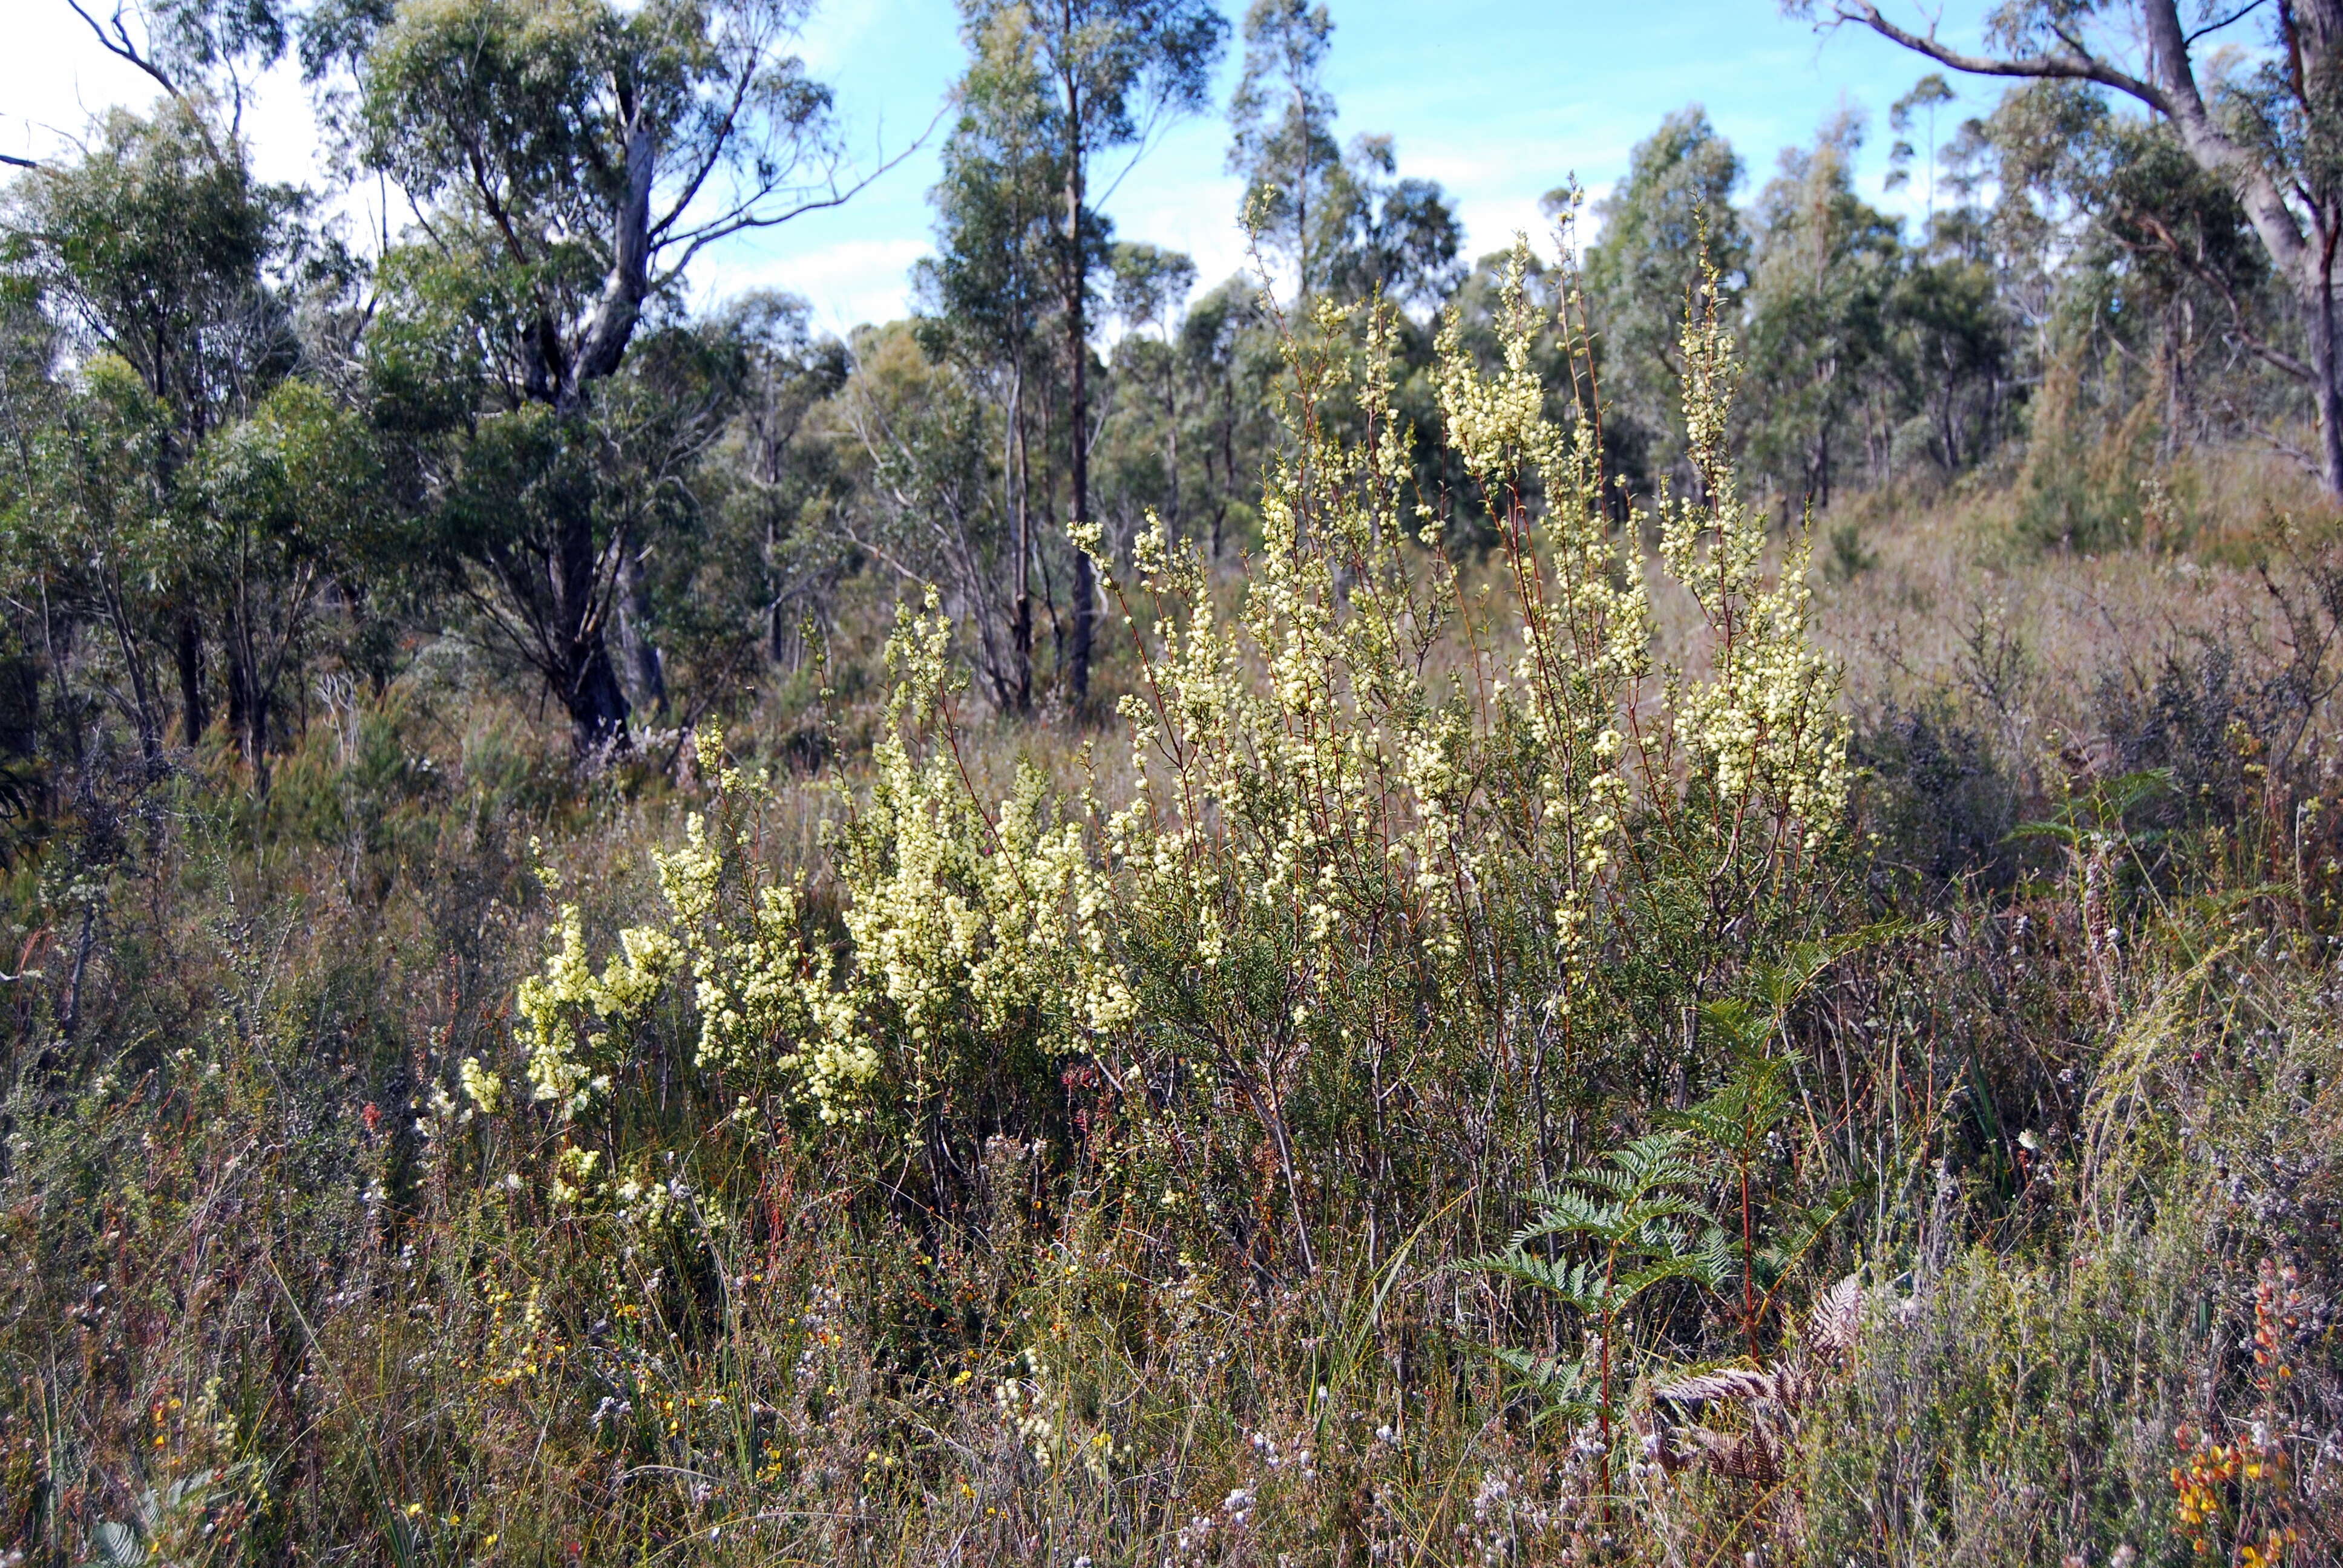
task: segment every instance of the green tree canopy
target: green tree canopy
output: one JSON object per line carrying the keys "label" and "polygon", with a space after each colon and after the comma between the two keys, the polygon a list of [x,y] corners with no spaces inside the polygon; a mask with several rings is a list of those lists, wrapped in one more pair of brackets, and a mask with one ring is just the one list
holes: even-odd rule
{"label": "green tree canopy", "polygon": [[1656,133],[1633,148],[1627,175],[1614,193],[1594,206],[1600,233],[1585,256],[1584,290],[1601,327],[1602,389],[1609,413],[1632,457],[1639,454],[1647,479],[1672,471],[1683,464],[1681,330],[1704,261],[1717,269],[1725,303],[1738,304],[1751,246],[1732,196],[1744,171],[1740,158],[1697,104],[1665,116]]}
{"label": "green tree canopy", "polygon": [[1766,365],[1769,387],[1752,437],[1756,457],[1784,489],[1827,507],[1838,463],[1845,417],[1860,397],[1864,377],[1884,350],[1885,305],[1902,248],[1897,224],[1864,203],[1855,193],[1851,164],[1861,141],[1861,125],[1844,113],[1824,126],[1812,147],[1785,150],[1777,174],[1760,195],[1755,213],[1759,232],[1748,303],[1753,360]]}
{"label": "green tree canopy", "polygon": [[[602,0],[415,0],[364,51],[352,147],[363,164],[397,182],[427,216],[405,243],[427,259],[390,264],[409,287],[392,313],[394,336],[427,316],[461,329],[435,335],[440,356],[478,351],[472,380],[495,393],[487,413],[508,424],[467,467],[459,536],[503,624],[568,710],[580,750],[628,744],[628,701],[605,643],[627,541],[598,525],[581,422],[591,387],[617,373],[650,300],[673,294],[690,261],[713,242],[847,199],[830,130],[830,95],[783,47],[808,15],[805,0],[659,0],[631,9]],[[508,487],[500,502],[478,492],[491,477]]]}

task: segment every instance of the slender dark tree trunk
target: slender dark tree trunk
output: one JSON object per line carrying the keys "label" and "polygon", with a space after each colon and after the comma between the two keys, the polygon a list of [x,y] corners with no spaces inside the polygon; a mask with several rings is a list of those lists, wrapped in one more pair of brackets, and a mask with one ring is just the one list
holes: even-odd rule
{"label": "slender dark tree trunk", "polygon": [[767,613],[768,659],[776,667],[784,665],[787,650],[785,619],[780,590],[781,578],[779,564],[779,535],[777,520],[769,516],[764,551],[769,602]]}
{"label": "slender dark tree trunk", "polygon": [[1960,472],[1962,453],[1958,435],[1957,406],[1956,398],[1956,384],[1948,367],[1938,397],[1938,419],[1945,466],[1948,475]]}
{"label": "slender dark tree trunk", "polygon": [[228,730],[241,749],[246,743],[249,722],[247,708],[248,688],[243,667],[232,645],[226,648],[226,668],[225,673],[227,709],[226,717]]}
{"label": "slender dark tree trunk", "polygon": [[[1070,452],[1071,467],[1070,529],[1089,522],[1086,363],[1087,359],[1087,258],[1082,227],[1083,167],[1080,87],[1070,75],[1065,84],[1068,133],[1066,170],[1067,243],[1063,276],[1063,300],[1070,365]],[[1069,662],[1070,692],[1077,707],[1087,700],[1093,645],[1097,592],[1093,566],[1086,551],[1078,547],[1074,553],[1072,595],[1073,624]],[[1071,3],[1066,9],[1067,33],[1073,31]]]}
{"label": "slender dark tree trunk", "polygon": [[1185,532],[1180,486],[1179,430],[1176,367],[1170,336],[1167,311],[1165,370],[1163,389],[1167,437],[1167,470],[1168,487],[1167,506],[1173,537],[1185,538]]}
{"label": "slender dark tree trunk", "polygon": [[230,725],[246,765],[253,769],[257,789],[265,795],[268,786],[266,754],[270,726],[268,683],[264,676],[257,638],[251,581],[252,569],[248,538],[240,540],[235,558],[235,573],[222,638],[226,658],[230,708]]}
{"label": "slender dark tree trunk", "polygon": [[59,1029],[64,1042],[69,1046],[75,1042],[79,1025],[84,985],[94,944],[96,908],[95,900],[85,903],[73,963],[61,1011]]}
{"label": "slender dark tree trunk", "polygon": [[2305,309],[2310,330],[2314,396],[2320,447],[2319,451],[2322,477],[2329,494],[2343,495],[2343,386],[2338,385],[2343,367],[2338,362],[2333,267],[2338,235],[2328,232],[2314,235],[2318,248],[2308,259],[2315,272],[2307,281]]}
{"label": "slender dark tree trunk", "polygon": [[244,722],[239,738],[246,762],[252,769],[257,790],[265,796],[270,784],[268,745],[273,721],[273,703],[267,685],[252,665],[240,662],[236,672],[245,689]]}
{"label": "slender dark tree trunk", "polygon": [[1013,368],[1009,413],[1009,439],[1003,460],[1006,476],[1012,488],[1011,505],[1015,536],[1014,598],[1012,629],[1014,651],[1015,706],[1020,713],[1029,712],[1031,707],[1033,618],[1031,583],[1031,557],[1030,478],[1026,464],[1026,443],[1022,410],[1023,368],[1021,362]]}
{"label": "slender dark tree trunk", "polygon": [[589,505],[581,498],[573,498],[561,524],[557,568],[557,612],[563,638],[558,693],[572,720],[574,739],[580,756],[628,749],[629,705],[608,653],[604,624],[604,606],[597,600],[598,576]]}
{"label": "slender dark tree trunk", "polygon": [[[1073,559],[1072,608],[1073,622],[1070,656],[1070,677],[1072,699],[1077,705],[1087,700],[1094,636],[1097,591],[1093,565],[1086,550],[1077,548]],[[1086,416],[1086,398],[1082,361],[1087,348],[1078,325],[1069,329],[1074,360],[1071,392],[1071,494],[1070,524],[1089,522]]]}
{"label": "slender dark tree trunk", "polygon": [[1216,562],[1222,557],[1223,527],[1230,499],[1236,490],[1233,440],[1235,418],[1234,403],[1234,374],[1232,369],[1222,381],[1222,416],[1220,431],[1222,464],[1222,493],[1214,512],[1211,543],[1212,558]]}
{"label": "slender dark tree trunk", "polygon": [[608,750],[624,751],[631,745],[627,723],[630,710],[603,638],[598,632],[573,646],[576,674],[564,700],[573,723],[573,739],[581,757]]}
{"label": "slender dark tree trunk", "polygon": [[192,607],[184,607],[179,614],[176,630],[176,661],[181,697],[183,744],[191,747],[196,745],[209,724],[203,683],[203,646],[199,616]]}
{"label": "slender dark tree trunk", "polygon": [[160,763],[162,749],[162,733],[156,694],[152,690],[148,668],[132,635],[128,617],[123,606],[119,585],[109,570],[106,589],[107,620],[113,631],[131,688],[143,760],[151,766]]}
{"label": "slender dark tree trunk", "polygon": [[1297,316],[1307,318],[1307,302],[1311,295],[1310,239],[1308,213],[1311,146],[1307,127],[1309,123],[1302,82],[1297,78],[1293,84],[1294,100],[1293,123],[1299,129],[1299,156],[1294,188],[1297,279]]}

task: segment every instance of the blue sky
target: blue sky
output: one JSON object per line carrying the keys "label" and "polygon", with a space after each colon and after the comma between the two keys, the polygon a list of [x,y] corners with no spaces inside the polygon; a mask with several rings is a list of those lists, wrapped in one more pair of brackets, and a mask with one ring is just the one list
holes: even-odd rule
{"label": "blue sky", "polygon": [[[1537,197],[1574,174],[1598,196],[1624,172],[1631,148],[1668,112],[1699,101],[1743,156],[1754,189],[1784,146],[1805,140],[1844,104],[1867,112],[1871,127],[1862,175],[1873,198],[1903,208],[1918,197],[1884,196],[1888,106],[1922,74],[1917,59],[1853,27],[1825,35],[1780,15],[1773,0],[1328,0],[1336,26],[1327,70],[1343,136],[1376,131],[1394,136],[1402,172],[1439,180],[1452,194],[1473,254],[1502,247],[1518,227],[1540,234]],[[710,298],[750,285],[787,288],[809,297],[819,323],[833,330],[903,313],[908,268],[930,246],[933,145],[913,155],[850,205],[732,245],[697,268],[696,291]],[[809,67],[832,85],[853,146],[869,162],[926,129],[962,59],[952,0],[828,0],[800,43]],[[11,0],[13,47],[0,57],[0,152],[43,154],[106,103],[147,101],[146,78],[103,55],[63,0]],[[1174,126],[1106,204],[1121,235],[1191,252],[1207,286],[1242,265],[1235,181],[1222,172],[1228,129],[1218,112]],[[273,178],[313,177],[317,136],[297,82],[271,78],[248,120],[259,163]],[[1974,43],[1981,0],[1950,0],[1939,26],[1948,39]],[[1995,86],[1955,81],[1962,95],[1946,125],[1991,103]],[[1235,39],[1216,92],[1222,104],[1237,75]],[[1907,0],[1906,20],[1926,24]],[[1242,0],[1222,0],[1234,19]]]}

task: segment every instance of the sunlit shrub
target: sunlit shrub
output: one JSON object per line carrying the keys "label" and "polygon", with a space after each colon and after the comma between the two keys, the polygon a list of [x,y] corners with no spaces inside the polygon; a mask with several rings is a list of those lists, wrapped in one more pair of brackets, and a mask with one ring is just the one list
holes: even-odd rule
{"label": "sunlit shrub", "polygon": [[[1503,367],[1484,375],[1448,327],[1438,384],[1444,431],[1500,545],[1502,591],[1472,594],[1436,545],[1446,520],[1410,487],[1412,435],[1393,414],[1395,317],[1387,307],[1320,304],[1309,330],[1287,340],[1286,442],[1264,481],[1262,549],[1223,609],[1202,552],[1151,526],[1123,583],[1092,536],[1139,667],[1121,709],[1131,784],[1121,800],[1054,798],[1032,771],[998,803],[975,790],[950,708],[950,628],[935,608],[903,616],[887,653],[895,685],[866,790],[852,799],[820,874],[835,887],[840,929],[824,931],[753,851],[759,782],[724,766],[716,737],[701,740],[718,803],[659,864],[665,907],[597,971],[573,920],[521,1000],[539,1099],[578,1109],[672,980],[699,1016],[699,1062],[744,1087],[778,1088],[821,1124],[870,1123],[911,1141],[1007,1063],[1031,1090],[1070,1058],[1093,1064],[1118,1140],[1094,1152],[1150,1201],[1198,1201],[1200,1224],[1253,1235],[1256,1251],[1316,1268],[1332,1192],[1363,1171],[1366,1211],[1394,1218],[1447,1181],[1552,1156],[1559,1105],[1648,1104],[1654,1070],[1701,1073],[1706,1034],[1683,1029],[1684,1007],[1727,995],[1780,942],[1830,920],[1827,871],[1849,785],[1835,669],[1812,645],[1803,540],[1769,572],[1765,517],[1742,502],[1725,446],[1733,346],[1713,308],[1699,311],[1684,336],[1695,495],[1663,498],[1660,561],[1706,628],[1697,668],[1655,668],[1637,519],[1614,521],[1592,423],[1557,424],[1531,350],[1551,324],[1524,297],[1525,248],[1515,252],[1503,289]],[[1270,1171],[1277,1199],[1265,1207],[1241,1169]]]}

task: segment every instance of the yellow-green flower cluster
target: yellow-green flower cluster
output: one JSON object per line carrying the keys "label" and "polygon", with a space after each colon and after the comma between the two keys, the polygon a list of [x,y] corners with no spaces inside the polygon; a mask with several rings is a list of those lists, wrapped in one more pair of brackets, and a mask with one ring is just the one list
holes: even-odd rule
{"label": "yellow-green flower cluster", "polygon": [[557,945],[541,975],[524,980],[518,988],[517,1005],[524,1021],[523,1040],[528,1052],[528,1071],[535,1101],[552,1103],[558,1118],[565,1121],[583,1111],[595,1095],[608,1090],[609,1077],[594,1072],[588,1059],[606,1024],[628,1011],[620,995],[630,998],[640,994],[640,981],[628,971],[628,960],[614,960],[606,971],[618,980],[616,989],[594,973],[588,958],[579,909],[570,902],[559,909]]}
{"label": "yellow-green flower cluster", "polygon": [[1710,630],[1710,668],[1704,680],[1674,682],[1670,706],[1694,767],[1706,775],[1718,820],[1728,821],[1735,851],[1753,847],[1775,854],[1813,849],[1839,826],[1846,799],[1848,723],[1837,707],[1838,674],[1812,642],[1808,541],[1803,535],[1792,540],[1770,583],[1762,575],[1767,532],[1763,516],[1743,500],[1726,449],[1726,421],[1735,374],[1731,340],[1715,311],[1714,277],[1684,332],[1681,343],[1687,369],[1684,405],[1693,465],[1700,479],[1700,498],[1674,498],[1664,505],[1661,535],[1662,563],[1696,601]]}
{"label": "yellow-green flower cluster", "polygon": [[466,1095],[483,1115],[494,1116],[502,1107],[504,1081],[485,1068],[477,1056],[466,1056],[459,1065],[459,1082]]}
{"label": "yellow-green flower cluster", "polygon": [[960,766],[947,709],[957,674],[950,648],[950,628],[931,595],[922,614],[903,613],[888,655],[894,685],[886,732],[874,752],[872,787],[840,840],[838,869],[850,896],[843,912],[853,961],[841,973],[840,991],[860,1017],[884,1026],[896,1042],[909,1087],[922,1093],[950,1053],[1024,1038],[1050,1050],[1070,1050],[1129,1020],[1135,1004],[1107,940],[1109,887],[1075,821],[1053,822],[1040,776],[1022,771],[1011,794],[988,818]]}
{"label": "yellow-green flower cluster", "polygon": [[1567,434],[1547,413],[1549,389],[1531,364],[1544,321],[1527,303],[1528,248],[1518,240],[1503,275],[1498,326],[1503,368],[1484,377],[1463,347],[1462,318],[1451,315],[1440,337],[1439,392],[1451,441],[1481,488],[1490,520],[1514,563],[1514,633],[1520,648],[1499,707],[1519,727],[1536,755],[1540,837],[1554,847],[1555,943],[1570,966],[1583,959],[1591,909],[1617,859],[1631,796],[1622,725],[1649,664],[1650,611],[1643,580],[1605,509],[1600,456],[1593,424],[1581,418]]}
{"label": "yellow-green flower cluster", "polygon": [[990,819],[970,794],[949,738],[937,739],[951,690],[950,628],[931,597],[922,612],[903,611],[887,653],[893,689],[868,798],[853,803],[834,855],[847,940],[833,952],[808,938],[800,892],[756,859],[749,820],[765,789],[724,762],[721,731],[709,726],[698,737],[703,775],[717,781],[717,816],[690,815],[680,847],[655,857],[664,910],[661,921],[620,931],[618,950],[597,974],[588,959],[578,909],[565,905],[543,973],[522,983],[518,999],[535,1094],[573,1116],[608,1081],[588,1063],[620,1057],[624,1037],[679,975],[689,977],[702,1067],[768,1084],[824,1124],[863,1120],[883,1083],[910,1099],[928,1091],[955,1053],[985,1052],[1016,1037],[1061,1051],[1128,1023],[1136,1004],[1107,938],[1111,889],[1076,822],[1054,820],[1039,777],[1028,773]]}
{"label": "yellow-green flower cluster", "polygon": [[[1192,545],[1177,545],[1154,518],[1134,548],[1138,588],[1154,610],[1144,690],[1124,699],[1136,769],[1149,786],[1109,824],[1113,859],[1131,879],[1126,897],[1149,922],[1190,930],[1195,964],[1214,970],[1238,930],[1275,930],[1306,970],[1337,963],[1362,871],[1376,883],[1395,876],[1413,890],[1417,939],[1427,952],[1453,954],[1460,937],[1457,803],[1471,791],[1463,714],[1433,699],[1421,668],[1444,621],[1443,608],[1423,594],[1403,552],[1412,439],[1393,411],[1393,316],[1385,308],[1353,309],[1321,301],[1309,344],[1289,345],[1294,383],[1285,410],[1299,441],[1273,458],[1262,501],[1263,540],[1239,613],[1225,619],[1209,595],[1205,563]],[[1346,439],[1329,417],[1335,399],[1352,399],[1364,439]]]}

